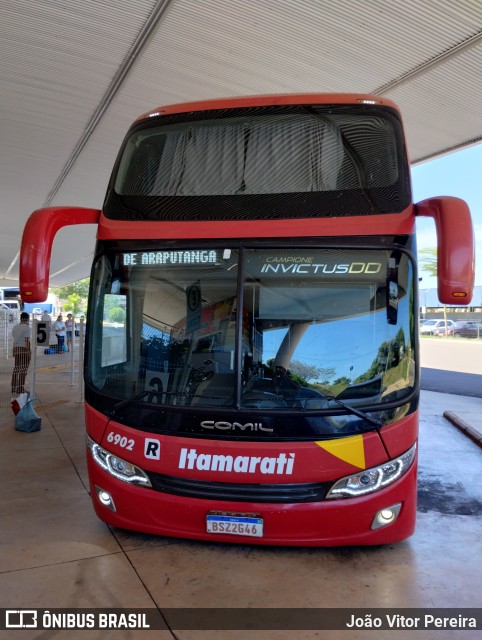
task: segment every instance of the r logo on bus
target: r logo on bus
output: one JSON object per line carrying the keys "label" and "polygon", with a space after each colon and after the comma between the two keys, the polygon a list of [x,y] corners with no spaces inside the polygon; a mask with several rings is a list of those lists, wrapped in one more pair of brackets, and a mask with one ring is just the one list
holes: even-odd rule
{"label": "r logo on bus", "polygon": [[160,460],[160,452],[161,446],[160,441],[156,439],[146,438],[145,441],[144,454],[146,458],[152,458],[150,459]]}

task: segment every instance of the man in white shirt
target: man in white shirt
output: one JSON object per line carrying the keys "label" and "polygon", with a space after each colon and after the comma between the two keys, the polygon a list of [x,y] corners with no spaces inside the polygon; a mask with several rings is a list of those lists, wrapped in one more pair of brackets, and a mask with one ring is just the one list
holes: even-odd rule
{"label": "man in white shirt", "polygon": [[63,350],[63,346],[65,341],[65,336],[66,328],[63,319],[62,315],[59,315],[54,325],[54,329],[57,337],[58,346],[57,344],[57,352],[62,354]]}
{"label": "man in white shirt", "polygon": [[25,392],[25,382],[31,358],[31,337],[29,323],[29,314],[23,311],[20,316],[20,323],[12,329],[14,366],[11,383],[12,394],[20,394]]}
{"label": "man in white shirt", "polygon": [[50,344],[51,321],[51,317],[48,312],[44,310],[41,317],[41,322],[46,324],[45,330],[47,335],[45,342],[47,348]]}

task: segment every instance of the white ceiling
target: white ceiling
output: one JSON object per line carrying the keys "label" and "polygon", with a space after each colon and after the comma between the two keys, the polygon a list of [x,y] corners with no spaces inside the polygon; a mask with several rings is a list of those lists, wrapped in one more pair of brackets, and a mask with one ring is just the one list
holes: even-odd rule
{"label": "white ceiling", "polygon": [[[352,92],[375,93],[394,100],[402,109],[412,162],[417,162],[482,140],[482,0],[226,0],[0,0],[0,286],[18,278],[18,251],[24,223],[34,209],[48,205],[74,205],[101,208],[113,161],[129,124],[140,114],[159,105],[216,97],[288,92]],[[58,286],[88,276],[95,240],[94,226],[67,228],[58,233],[52,254],[51,285]]]}

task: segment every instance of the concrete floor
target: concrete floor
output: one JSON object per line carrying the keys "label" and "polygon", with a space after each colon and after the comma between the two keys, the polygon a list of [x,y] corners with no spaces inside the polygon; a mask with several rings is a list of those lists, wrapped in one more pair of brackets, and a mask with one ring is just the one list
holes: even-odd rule
{"label": "concrete floor", "polygon": [[[42,431],[30,434],[15,432],[12,423],[0,426],[0,460],[3,478],[0,500],[0,606],[6,608],[130,608],[166,609],[175,608],[280,608],[361,608],[465,608],[480,607],[482,598],[482,450],[442,417],[443,411],[463,408],[482,416],[482,400],[422,392],[420,448],[420,499],[416,533],[408,540],[392,546],[318,549],[280,548],[202,543],[145,535],[109,528],[95,517],[88,492],[84,443],[83,407],[78,401],[78,390],[51,375],[37,379],[38,412],[42,417]],[[31,630],[0,631],[0,638],[51,640],[96,638],[205,640],[218,639],[354,639],[481,639],[481,630],[387,631],[348,630],[261,631],[172,630],[161,631]]]}

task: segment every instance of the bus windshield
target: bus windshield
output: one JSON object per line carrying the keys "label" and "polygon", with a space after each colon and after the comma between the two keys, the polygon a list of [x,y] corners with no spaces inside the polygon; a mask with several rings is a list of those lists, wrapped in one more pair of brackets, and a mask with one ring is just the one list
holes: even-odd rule
{"label": "bus windshield", "polygon": [[[87,383],[114,406],[128,401],[168,408],[173,407],[278,412],[330,412],[337,398],[352,407],[378,406],[405,399],[415,385],[413,295],[413,267],[407,254],[398,250],[287,248],[262,249],[206,245],[201,248],[176,247],[163,250],[107,251],[94,264],[88,338]],[[291,436],[296,436],[297,425],[293,423]]]}
{"label": "bus windshield", "polygon": [[153,118],[134,127],[126,138],[110,184],[104,212],[108,218],[121,219],[136,216],[152,220],[185,219],[191,220],[261,218],[314,217],[401,212],[410,202],[410,189],[401,122],[391,109],[363,105],[331,106],[292,106],[231,110],[224,118],[217,113],[215,119],[207,112]]}

